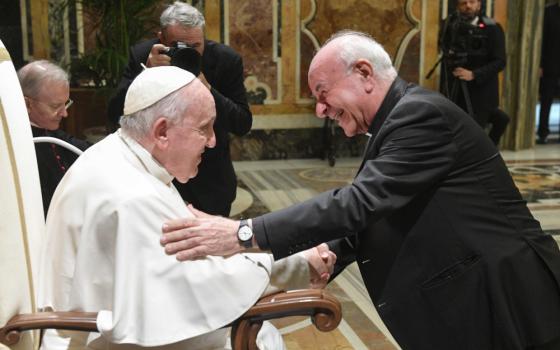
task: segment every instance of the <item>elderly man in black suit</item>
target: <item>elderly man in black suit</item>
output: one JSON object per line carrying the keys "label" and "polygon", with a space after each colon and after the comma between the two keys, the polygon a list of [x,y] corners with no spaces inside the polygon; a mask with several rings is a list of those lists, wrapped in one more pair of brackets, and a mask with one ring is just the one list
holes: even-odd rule
{"label": "elderly man in black suit", "polygon": [[[89,147],[91,143],[79,139],[59,129],[61,121],[68,116],[67,110],[73,102],[69,97],[70,92],[68,74],[60,67],[46,60],[38,60],[23,66],[18,72],[18,77],[24,97],[31,125],[33,137],[53,137],[66,142],[83,151]],[[56,188],[68,169],[77,158],[76,154],[53,143],[36,143],[35,148],[40,179],[44,213],[46,217],[51,200]]]}
{"label": "elderly man in black suit", "polygon": [[216,146],[204,152],[197,176],[185,184],[173,181],[184,200],[190,203],[196,208],[212,214],[229,216],[231,204],[235,198],[237,182],[230,155],[228,132],[240,136],[250,131],[252,123],[252,115],[248,105],[244,86],[243,65],[241,57],[230,47],[204,38],[205,19],[197,9],[185,3],[177,1],[166,8],[160,18],[161,31],[157,34],[159,38],[140,43],[131,48],[128,64],[116,93],[109,103],[109,117],[116,125],[122,113],[124,101],[128,88],[132,81],[143,69],[142,65],[151,67],[171,64],[171,58],[166,53],[169,47],[174,46],[177,42],[184,43],[198,52],[202,57],[201,73],[197,76],[210,90],[216,102],[217,117],[214,127],[216,138]]}
{"label": "elderly man in black suit", "polygon": [[161,240],[168,254],[176,254],[179,261],[205,255],[230,254],[243,250],[252,245],[272,252],[277,259],[326,241],[338,256],[336,273],[353,261],[357,262],[371,298],[384,322],[403,349],[557,349],[560,344],[560,252],[554,239],[543,232],[538,221],[534,219],[516,187],[500,154],[481,128],[461,109],[441,95],[406,82],[399,78],[386,51],[365,33],[342,32],[327,41],[312,60],[308,74],[309,85],[317,101],[316,114],[336,120],[347,136],[369,135],[363,161],[352,184],[327,192],[300,204],[246,221],[239,222],[219,217],[201,217],[168,222],[163,228],[165,233]]}

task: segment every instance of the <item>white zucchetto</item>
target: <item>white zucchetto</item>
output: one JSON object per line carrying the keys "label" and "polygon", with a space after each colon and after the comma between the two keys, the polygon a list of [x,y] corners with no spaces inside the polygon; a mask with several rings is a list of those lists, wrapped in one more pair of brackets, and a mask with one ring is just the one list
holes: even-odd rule
{"label": "white zucchetto", "polygon": [[141,72],[132,82],[126,94],[124,106],[124,116],[128,116],[132,114],[148,107],[154,104],[168,95],[189,84],[196,78],[192,73],[174,66],[157,66],[159,67],[148,68]]}

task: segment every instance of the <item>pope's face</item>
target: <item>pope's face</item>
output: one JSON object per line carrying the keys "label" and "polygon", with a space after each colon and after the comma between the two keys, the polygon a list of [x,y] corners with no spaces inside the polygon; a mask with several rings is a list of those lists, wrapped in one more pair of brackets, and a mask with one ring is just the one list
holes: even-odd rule
{"label": "pope's face", "polygon": [[202,154],[206,147],[212,148],[215,147],[216,141],[213,127],[216,114],[214,101],[212,96],[208,90],[197,79],[192,84],[200,84],[200,88],[188,90],[192,95],[192,103],[187,109],[183,117],[183,122],[175,125],[171,126],[168,132],[169,142],[168,157],[165,166],[169,173],[175,177],[180,183],[185,183],[197,174]]}
{"label": "pope's face", "polygon": [[26,96],[25,99],[30,121],[39,127],[49,130],[55,130],[59,128],[61,120],[67,117],[66,105],[69,99],[69,87],[67,82],[59,81],[54,81],[44,85],[37,96]]}
{"label": "pope's face", "polygon": [[178,24],[168,26],[158,33],[158,36],[162,44],[166,46],[172,46],[176,42],[184,42],[190,47],[194,49],[202,56],[204,49],[204,33],[202,28],[198,27],[186,27]]}

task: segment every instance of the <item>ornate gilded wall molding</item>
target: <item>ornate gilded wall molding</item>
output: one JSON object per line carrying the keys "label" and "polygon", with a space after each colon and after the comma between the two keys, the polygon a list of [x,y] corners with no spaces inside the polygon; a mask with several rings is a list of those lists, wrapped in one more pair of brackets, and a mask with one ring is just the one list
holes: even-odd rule
{"label": "ornate gilded wall molding", "polygon": [[280,24],[279,15],[279,1],[238,0],[236,1],[224,0],[223,5],[223,37],[224,43],[231,46],[242,54],[246,71],[248,75],[245,82],[251,104],[280,104],[283,93],[282,84],[282,62],[279,29]]}
{"label": "ornate gilded wall molding", "polygon": [[[31,61],[35,59],[50,59],[54,61],[69,64],[72,56],[72,48],[75,48],[75,54],[84,54],[84,32],[82,2],[76,2],[75,7],[70,7],[62,0],[52,0],[48,1],[44,0],[36,1],[20,0],[20,17],[22,36],[23,58],[26,61]],[[71,27],[75,27],[75,35],[71,35]]]}
{"label": "ornate gilded wall molding", "polygon": [[[312,104],[313,100],[308,97],[302,97],[302,81],[301,83],[302,65],[301,34],[302,34],[310,40],[315,51],[319,49],[320,45],[319,41],[312,31],[307,28],[308,24],[312,21],[316,14],[317,7],[315,0],[306,0],[309,1],[310,8],[306,16],[301,21],[297,20],[296,37],[296,48],[297,52],[296,59],[295,85],[296,91],[296,102],[300,104]],[[297,0],[296,5],[298,11],[297,19],[301,18],[301,0]]]}
{"label": "ornate gilded wall molding", "polygon": [[[413,15],[412,7],[413,3],[418,0],[407,0],[405,4],[405,14],[407,19],[413,26],[406,34],[402,39],[398,47],[397,52],[394,59],[394,65],[398,72],[400,67],[407,48],[411,40],[416,34],[420,32],[421,28],[421,21]],[[421,66],[421,62],[419,62],[420,74],[422,73]],[[422,0],[422,3],[425,3],[425,0]]]}

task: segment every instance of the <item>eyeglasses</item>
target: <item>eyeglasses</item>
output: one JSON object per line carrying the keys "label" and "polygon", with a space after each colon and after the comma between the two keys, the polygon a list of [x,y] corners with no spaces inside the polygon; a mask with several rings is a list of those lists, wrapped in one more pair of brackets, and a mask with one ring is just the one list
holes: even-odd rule
{"label": "eyeglasses", "polygon": [[66,110],[75,102],[71,99],[68,99],[64,104],[54,105],[49,104],[33,98],[26,96],[27,98],[37,102],[46,106],[54,113],[58,113],[63,110],[62,109]]}

